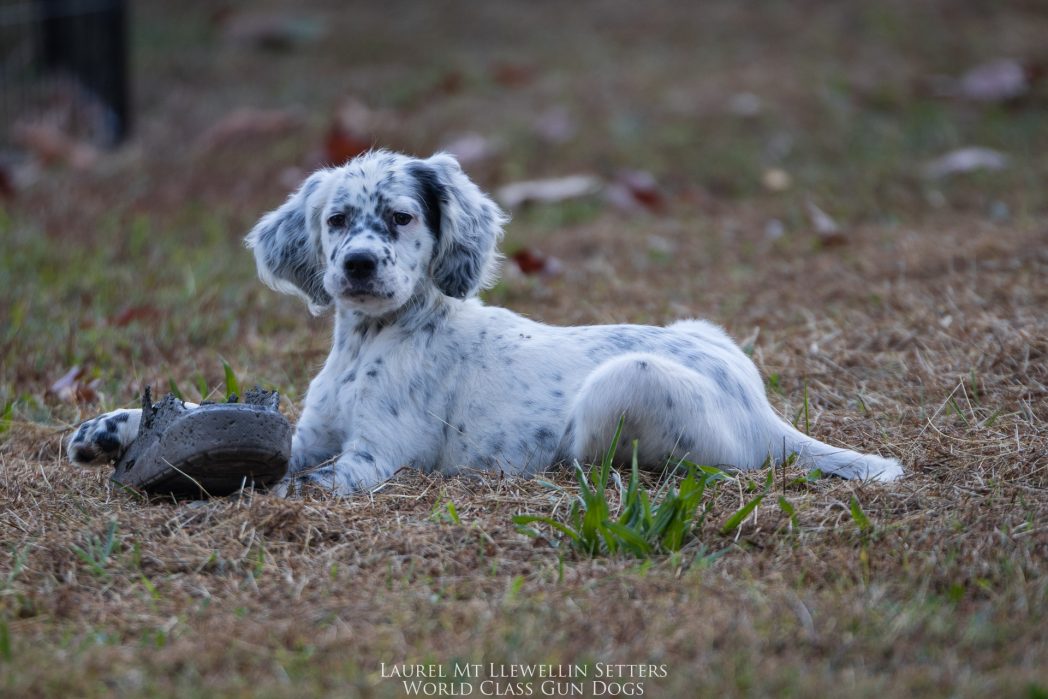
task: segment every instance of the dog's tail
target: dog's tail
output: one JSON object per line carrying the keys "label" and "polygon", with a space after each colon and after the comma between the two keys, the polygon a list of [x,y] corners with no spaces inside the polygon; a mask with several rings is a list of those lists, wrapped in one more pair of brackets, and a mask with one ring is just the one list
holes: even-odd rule
{"label": "dog's tail", "polygon": [[[844,478],[859,480],[890,481],[900,478],[903,474],[902,464],[896,459],[861,453],[841,447],[835,447],[819,441],[802,433],[784,421],[780,420],[781,434],[778,439],[786,455],[796,454],[801,465],[820,470],[823,474],[833,474]],[[778,454],[774,454],[776,461],[780,458]]]}

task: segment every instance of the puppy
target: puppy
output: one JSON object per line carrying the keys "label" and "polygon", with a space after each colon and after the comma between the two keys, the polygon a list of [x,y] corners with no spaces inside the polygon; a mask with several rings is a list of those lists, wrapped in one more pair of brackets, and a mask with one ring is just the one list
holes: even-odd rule
{"label": "puppy", "polygon": [[[622,445],[638,440],[638,458],[645,467],[656,469],[683,458],[702,464],[746,470],[794,453],[807,465],[845,478],[889,481],[903,475],[899,461],[828,445],[797,431],[777,415],[768,402],[757,368],[722,329],[702,320],[683,320],[666,327],[627,325],[560,327],[538,323],[501,308],[485,306],[476,295],[495,280],[498,244],[506,218],[494,202],[481,192],[449,154],[437,154],[425,160],[376,150],[338,167],[316,171],[281,207],[263,217],[245,239],[255,256],[260,278],[271,288],[300,296],[314,313],[334,309],[334,342],[325,365],[311,383],[293,440],[289,478],[316,482],[344,494],[371,489],[405,466],[451,474],[470,469],[529,475],[559,463],[595,460],[607,449],[623,416]],[[115,459],[137,431],[138,411],[117,411],[88,422],[74,435],[69,452],[76,462]]]}

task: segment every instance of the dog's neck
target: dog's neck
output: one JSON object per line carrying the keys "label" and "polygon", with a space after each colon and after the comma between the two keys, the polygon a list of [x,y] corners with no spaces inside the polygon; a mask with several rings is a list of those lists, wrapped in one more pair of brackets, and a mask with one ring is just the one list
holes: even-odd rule
{"label": "dog's neck", "polygon": [[350,307],[338,305],[335,320],[335,337],[337,342],[362,344],[384,329],[393,326],[399,327],[409,332],[414,332],[435,321],[445,319],[454,305],[462,302],[441,293],[432,287],[418,291],[404,304],[395,310],[380,316],[367,315]]}

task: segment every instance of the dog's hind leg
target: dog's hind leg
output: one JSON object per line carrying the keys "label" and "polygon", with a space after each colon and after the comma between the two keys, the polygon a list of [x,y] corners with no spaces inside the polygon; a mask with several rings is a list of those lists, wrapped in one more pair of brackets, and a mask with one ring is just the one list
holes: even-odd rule
{"label": "dog's hind leg", "polygon": [[572,406],[565,450],[569,457],[585,463],[597,460],[610,446],[620,419],[624,419],[622,436],[616,452],[619,462],[626,462],[631,456],[631,441],[638,440],[638,461],[647,468],[661,468],[671,459],[685,458],[699,464],[748,468],[759,466],[763,458],[757,445],[761,443],[754,429],[758,421],[745,401],[724,391],[713,377],[706,376],[673,360],[647,353],[635,353],[611,359],[597,367],[585,380]]}

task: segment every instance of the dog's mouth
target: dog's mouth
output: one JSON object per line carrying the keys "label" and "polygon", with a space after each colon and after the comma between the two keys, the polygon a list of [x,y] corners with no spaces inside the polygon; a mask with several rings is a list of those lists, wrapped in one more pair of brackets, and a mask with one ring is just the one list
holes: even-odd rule
{"label": "dog's mouth", "polygon": [[361,301],[379,299],[388,299],[394,297],[394,292],[385,289],[371,282],[344,282],[339,295],[346,299],[357,302]]}

